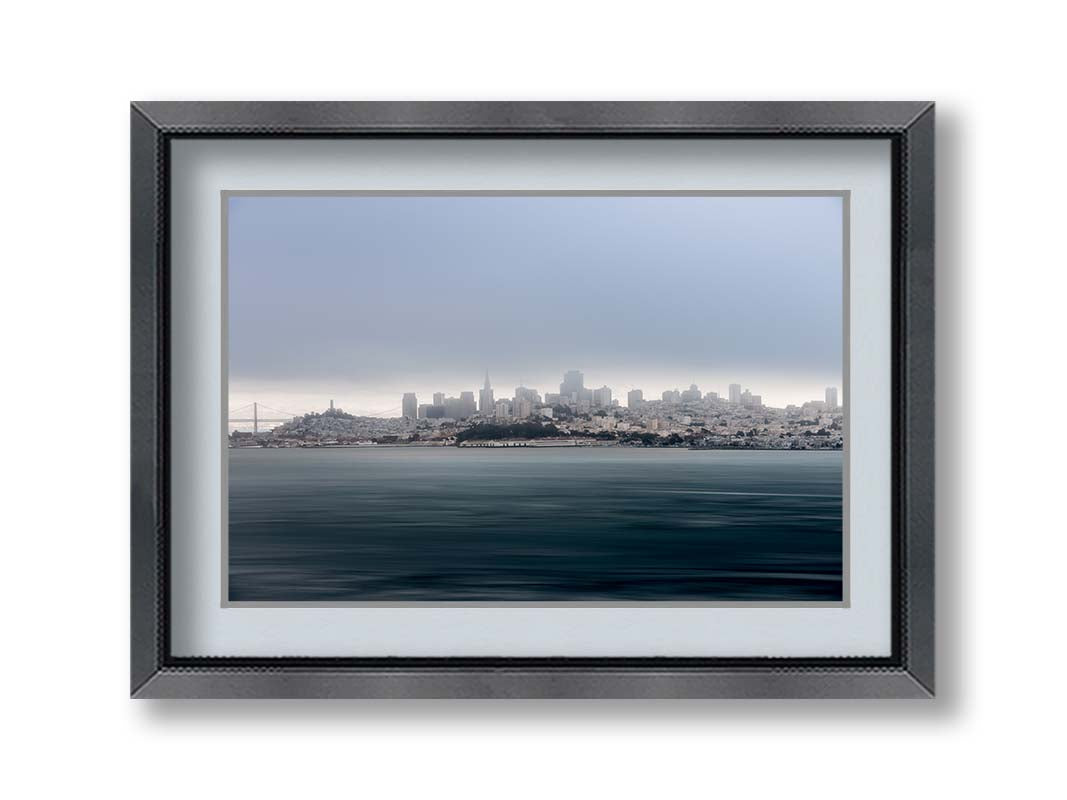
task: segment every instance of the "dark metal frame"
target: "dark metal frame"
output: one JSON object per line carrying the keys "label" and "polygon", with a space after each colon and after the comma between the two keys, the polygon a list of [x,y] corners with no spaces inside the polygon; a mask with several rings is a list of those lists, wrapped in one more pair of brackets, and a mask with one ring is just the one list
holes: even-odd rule
{"label": "dark metal frame", "polygon": [[[483,698],[487,697],[656,698],[930,698],[934,691],[934,114],[931,102],[576,102],[560,103],[138,102],[131,105],[131,385],[131,695],[140,698]],[[169,229],[170,142],[177,138],[372,137],[563,137],[880,138],[891,142],[893,178],[892,331],[893,576],[891,656],[883,658],[181,658],[170,655],[169,470]]]}

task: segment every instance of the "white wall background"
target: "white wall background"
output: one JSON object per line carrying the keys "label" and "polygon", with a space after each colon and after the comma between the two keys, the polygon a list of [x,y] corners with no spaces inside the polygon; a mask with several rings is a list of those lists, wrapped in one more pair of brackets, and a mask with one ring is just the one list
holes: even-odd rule
{"label": "white wall background", "polygon": [[[337,4],[187,1],[182,3],[26,3],[6,7],[0,60],[5,87],[0,165],[0,346],[3,350],[0,598],[3,610],[3,784],[9,796],[305,797],[351,795],[395,797],[683,796],[817,797],[846,792],[865,797],[1001,794],[1047,797],[1061,781],[1063,602],[1066,527],[1062,519],[1065,296],[1063,131],[1061,31],[1046,3],[959,4],[587,2]],[[154,703],[127,701],[127,321],[128,99],[936,99],[938,106],[940,699],[933,703],[798,702]]]}

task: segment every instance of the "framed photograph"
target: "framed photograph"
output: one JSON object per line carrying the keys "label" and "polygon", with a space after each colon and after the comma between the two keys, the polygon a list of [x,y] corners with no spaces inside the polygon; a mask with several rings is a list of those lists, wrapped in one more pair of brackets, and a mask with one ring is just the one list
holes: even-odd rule
{"label": "framed photograph", "polygon": [[757,103],[256,103],[136,102],[131,107],[132,363],[132,696],[144,698],[930,698],[934,694],[933,357],[934,112],[932,102]]}

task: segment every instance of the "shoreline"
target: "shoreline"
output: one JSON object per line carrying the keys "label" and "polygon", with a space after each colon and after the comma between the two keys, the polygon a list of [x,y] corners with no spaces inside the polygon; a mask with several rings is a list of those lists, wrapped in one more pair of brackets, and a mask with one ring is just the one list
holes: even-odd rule
{"label": "shoreline", "polygon": [[528,450],[541,449],[622,449],[647,451],[674,450],[732,452],[791,452],[814,453],[818,452],[839,453],[844,451],[844,447],[798,448],[781,448],[757,446],[744,447],[691,445],[650,446],[612,443],[546,444],[512,443],[504,444],[454,445],[407,443],[385,443],[383,444],[304,444],[289,446],[274,446],[254,445],[234,447],[230,446],[226,450],[295,450],[318,449],[359,449],[364,450],[399,449],[511,450],[520,449]]}

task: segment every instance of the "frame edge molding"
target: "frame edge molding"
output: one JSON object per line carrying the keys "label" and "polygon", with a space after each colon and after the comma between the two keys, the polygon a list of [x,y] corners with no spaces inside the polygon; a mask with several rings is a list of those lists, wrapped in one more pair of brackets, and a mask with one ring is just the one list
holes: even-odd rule
{"label": "frame edge molding", "polygon": [[[934,600],[934,103],[922,102],[583,103],[254,103],[131,102],[131,653],[131,697],[146,698],[933,698],[935,651]],[[167,655],[167,537],[169,533],[168,410],[168,151],[170,137],[222,136],[379,136],[383,135],[604,136],[878,136],[894,140],[899,191],[896,315],[900,328],[897,408],[901,427],[899,460],[902,590],[897,616],[903,641],[899,667],[740,667],[679,668],[663,667],[441,668],[383,664],[382,668],[284,666],[170,665]]]}
{"label": "frame edge molding", "polygon": [[130,241],[131,317],[130,321],[131,393],[130,447],[131,455],[131,601],[130,616],[131,638],[131,693],[135,693],[161,669],[159,587],[160,543],[165,532],[164,501],[166,495],[162,433],[166,354],[159,332],[164,303],[163,236],[158,224],[162,188],[159,179],[164,144],[160,129],[133,106],[130,113],[131,190],[131,224]]}
{"label": "frame edge molding", "polygon": [[935,687],[935,535],[934,524],[935,496],[935,310],[934,306],[935,256],[935,106],[931,102],[909,125],[904,137],[905,189],[904,205],[906,225],[901,252],[903,381],[902,386],[904,456],[900,478],[904,504],[904,559],[907,593],[902,611],[906,621],[905,664],[915,680],[933,696]]}

